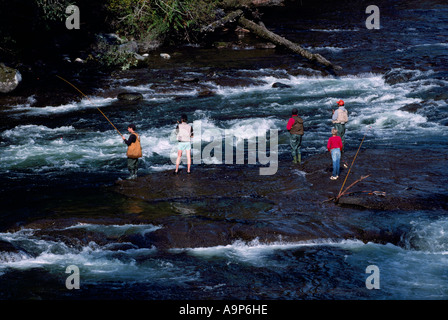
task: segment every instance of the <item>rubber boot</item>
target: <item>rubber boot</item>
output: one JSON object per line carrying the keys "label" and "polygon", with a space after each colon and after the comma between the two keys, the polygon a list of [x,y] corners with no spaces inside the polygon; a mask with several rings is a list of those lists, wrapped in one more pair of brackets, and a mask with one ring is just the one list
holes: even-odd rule
{"label": "rubber boot", "polygon": [[301,162],[301,153],[298,153],[297,159],[297,163],[300,164]]}
{"label": "rubber boot", "polygon": [[295,164],[299,163],[297,161],[297,156],[293,156],[293,163]]}

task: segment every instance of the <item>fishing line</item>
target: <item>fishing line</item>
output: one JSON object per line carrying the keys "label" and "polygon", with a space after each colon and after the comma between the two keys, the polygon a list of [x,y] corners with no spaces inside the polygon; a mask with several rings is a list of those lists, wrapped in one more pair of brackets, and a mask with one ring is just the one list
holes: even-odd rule
{"label": "fishing line", "polygon": [[331,100],[326,91],[325,90],[325,89],[320,80],[317,76],[316,78],[324,93],[328,100],[330,100],[330,106],[332,109],[333,111],[333,107],[331,107]]}
{"label": "fishing line", "polygon": [[[90,101],[91,104],[93,105],[93,104],[89,97],[86,95],[79,89],[74,85],[65,79],[57,75],[55,76],[67,83],[79,92]],[[97,107],[96,107],[97,109],[106,119],[115,129],[120,135],[120,136],[124,137],[123,136],[121,133],[115,126],[101,110]]]}

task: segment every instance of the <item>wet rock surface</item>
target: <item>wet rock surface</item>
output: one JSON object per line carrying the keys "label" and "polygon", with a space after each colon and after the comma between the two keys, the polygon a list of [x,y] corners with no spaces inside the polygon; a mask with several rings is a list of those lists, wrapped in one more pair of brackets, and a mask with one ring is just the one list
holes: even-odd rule
{"label": "wet rock surface", "polygon": [[[325,201],[337,196],[350,169],[350,174],[345,182],[343,191],[362,176],[370,176],[349,189],[346,194],[339,199],[338,205],[352,205],[369,209],[392,210],[434,209],[445,208],[446,191],[445,184],[447,180],[441,172],[448,159],[447,155],[439,151],[420,152],[411,156],[409,150],[360,150],[354,165],[350,168],[356,151],[345,152],[342,160],[347,164],[348,168],[341,167],[341,174],[338,180],[330,181],[332,166],[330,154],[318,154],[307,159],[300,165],[292,165],[288,161],[280,162],[277,173],[273,175],[259,175],[259,167],[217,166],[198,166],[190,176],[185,171],[176,176],[170,171],[151,174],[134,180],[125,180],[117,181],[115,191],[128,196],[150,201],[191,201],[196,199],[257,198],[273,203],[279,203],[290,196],[303,194],[314,195],[314,199],[309,201]],[[427,191],[435,188],[441,192],[437,193]]]}
{"label": "wet rock surface", "polygon": [[[307,159],[300,165],[294,165],[288,161],[280,161],[278,172],[271,176],[261,176],[257,167],[219,166],[196,166],[190,176],[184,171],[175,177],[171,172],[160,172],[130,180],[117,181],[114,191],[132,198],[140,199],[148,203],[172,203],[179,214],[156,218],[157,223],[165,226],[140,240],[147,245],[151,243],[161,248],[200,247],[229,244],[236,240],[250,241],[256,238],[269,242],[281,239],[288,241],[303,241],[320,238],[355,238],[368,241],[397,243],[400,239],[400,230],[356,225],[350,220],[352,215],[366,210],[398,212],[411,212],[415,210],[446,210],[446,178],[442,174],[447,155],[439,151],[430,151],[411,156],[407,150],[362,150],[351,170],[344,189],[362,176],[371,175],[353,187],[337,202],[327,201],[338,194],[349,169],[342,169],[340,178],[335,181],[330,180],[332,163],[328,154],[315,155]],[[356,152],[350,151],[344,155],[344,160],[350,164]],[[235,203],[241,204],[241,212],[234,213]],[[226,213],[226,207],[232,207],[232,213]],[[436,194],[427,190],[441,190]],[[326,212],[323,216],[317,212]]]}
{"label": "wet rock surface", "polygon": [[[415,153],[411,150],[394,150],[373,149],[369,150],[361,150],[358,155],[345,184],[344,189],[361,177],[371,175],[351,188],[346,195],[340,198],[339,205],[352,205],[370,209],[389,210],[430,210],[442,208],[446,209],[446,190],[444,186],[447,181],[443,175],[444,167],[447,162],[447,155],[437,150],[428,150]],[[308,181],[317,189],[328,190],[328,194],[338,194],[349,169],[343,169],[337,183],[329,183],[326,188],[321,181],[325,180],[323,169],[317,165],[328,155],[318,155],[314,161],[308,161],[306,168]],[[354,152],[347,152],[342,159],[350,166],[353,160]],[[327,169],[327,175],[331,174],[331,163]],[[441,191],[434,194],[433,190]]]}
{"label": "wet rock surface", "polygon": [[[38,219],[20,227],[35,230],[34,234],[44,239],[65,243],[68,247],[77,248],[93,244],[117,251],[135,248],[155,248],[160,249],[205,247],[227,245],[239,241],[249,242],[256,239],[262,242],[291,241],[311,241],[319,239],[357,239],[367,242],[400,244],[403,233],[401,226],[381,218],[373,223],[361,222],[369,217],[375,221],[377,215],[396,215],[411,214],[418,210],[439,212],[447,209],[447,177],[443,174],[448,158],[442,151],[432,150],[411,155],[408,150],[370,149],[360,151],[352,168],[342,168],[340,178],[335,181],[330,180],[332,165],[329,154],[319,154],[304,158],[302,165],[294,164],[287,159],[280,159],[277,174],[261,176],[257,165],[201,165],[193,166],[191,175],[182,169],[178,175],[173,175],[172,171],[157,172],[131,180],[118,180],[115,185],[107,188],[113,193],[124,196],[122,213],[106,215],[99,213],[85,214],[78,216]],[[86,228],[82,224],[103,226],[138,225],[146,224],[160,227],[148,233],[128,232],[113,235]],[[343,190],[362,176],[370,176],[354,185],[336,202],[331,199],[337,196],[350,169]],[[356,151],[348,151],[343,156],[343,161],[351,164]]]}

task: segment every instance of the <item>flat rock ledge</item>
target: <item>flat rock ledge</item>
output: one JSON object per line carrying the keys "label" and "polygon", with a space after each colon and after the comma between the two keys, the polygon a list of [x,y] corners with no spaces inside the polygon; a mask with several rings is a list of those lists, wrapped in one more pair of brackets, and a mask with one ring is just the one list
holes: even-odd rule
{"label": "flat rock ledge", "polygon": [[[194,166],[191,175],[187,175],[185,170],[174,176],[171,171],[157,172],[131,180],[117,180],[114,190],[121,194],[151,202],[166,201],[188,201],[204,199],[243,198],[259,198],[277,204],[287,201],[293,195],[301,196],[301,204],[306,206],[305,200],[310,203],[325,202],[332,202],[336,205],[380,210],[427,210],[446,209],[447,192],[446,187],[448,180],[446,173],[448,155],[440,151],[429,150],[416,153],[407,150],[367,149],[361,150],[344,185],[344,189],[363,176],[370,176],[356,184],[336,203],[330,199],[338,196],[349,169],[342,168],[340,178],[335,181],[330,180],[332,165],[329,154],[320,154],[309,157],[301,165],[294,165],[288,160],[280,159],[277,173],[273,175],[259,175],[259,167],[246,165],[218,165],[208,166],[204,165]],[[356,151],[349,151],[343,154],[343,160],[350,166]]]}

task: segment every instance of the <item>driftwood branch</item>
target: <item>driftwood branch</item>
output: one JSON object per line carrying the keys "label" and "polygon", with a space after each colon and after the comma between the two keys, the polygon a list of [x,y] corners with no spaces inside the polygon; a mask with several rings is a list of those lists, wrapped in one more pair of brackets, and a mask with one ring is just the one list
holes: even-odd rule
{"label": "driftwood branch", "polygon": [[319,54],[312,53],[303,48],[299,45],[291,41],[272,32],[265,27],[263,23],[258,24],[244,17],[242,10],[237,10],[232,12],[223,18],[209,25],[202,28],[202,32],[212,32],[216,29],[222,27],[226,24],[236,22],[256,35],[273,43],[276,45],[284,47],[295,53],[300,55],[308,60],[317,62],[327,67],[329,67],[335,70],[341,70],[341,66],[334,65],[329,61]]}
{"label": "driftwood branch", "polygon": [[344,190],[343,192],[338,195],[335,199],[336,203],[343,195],[347,194],[347,191],[356,184],[361,181],[369,177],[371,175],[366,175],[368,176],[361,176],[361,178],[352,183],[352,184],[345,189]]}
{"label": "driftwood branch", "polygon": [[365,179],[369,177],[371,175],[366,175],[368,176],[361,176],[361,178],[357,180],[350,185],[341,192],[338,196],[330,198],[322,202],[323,203],[331,201],[335,201],[337,203],[341,197],[347,194],[348,190],[354,186],[356,184]]}

